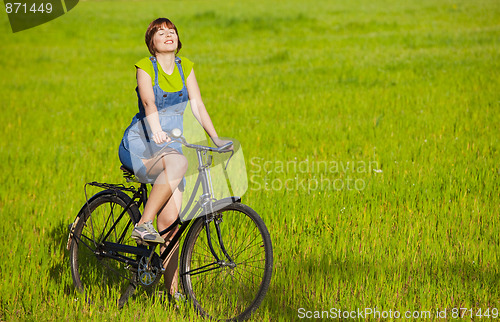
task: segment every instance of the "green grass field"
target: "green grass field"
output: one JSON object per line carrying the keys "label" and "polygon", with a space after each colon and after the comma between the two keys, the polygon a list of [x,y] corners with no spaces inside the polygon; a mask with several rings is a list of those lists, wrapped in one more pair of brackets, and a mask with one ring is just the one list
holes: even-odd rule
{"label": "green grass field", "polygon": [[242,200],[261,214],[271,233],[274,249],[274,276],[267,296],[254,318],[258,320],[297,320],[304,311],[356,310],[375,307],[380,311],[425,313],[446,310],[448,320],[461,308],[492,315],[500,309],[500,165],[500,4],[497,0],[349,1],[187,1],[81,1],[71,12],[39,27],[12,34],[6,13],[0,17],[0,92],[3,124],[0,128],[0,320],[195,320],[192,311],[166,309],[139,295],[120,311],[116,308],[116,296],[103,295],[98,303],[86,305],[73,288],[66,245],[67,227],[85,201],[83,186],[88,181],[123,182],[117,150],[123,131],[137,110],[134,63],[149,54],[142,38],[149,22],[160,15],[171,18],[178,26],[183,46],[180,54],[193,60],[204,101],[220,135],[238,138],[246,155],[249,189]]}

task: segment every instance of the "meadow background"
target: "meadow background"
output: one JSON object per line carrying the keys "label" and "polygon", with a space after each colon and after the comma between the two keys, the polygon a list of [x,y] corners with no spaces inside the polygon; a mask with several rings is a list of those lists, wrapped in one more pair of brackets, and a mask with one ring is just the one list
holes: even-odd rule
{"label": "meadow background", "polygon": [[[66,248],[67,227],[84,202],[83,186],[88,181],[122,182],[117,148],[123,132],[136,110],[134,62],[149,54],[142,40],[149,21],[166,15],[177,24],[184,47],[180,54],[193,60],[204,100],[220,135],[238,138],[244,149],[250,182],[243,200],[261,214],[271,233],[274,245],[274,276],[267,296],[254,318],[258,320],[297,320],[299,308],[314,310],[373,308],[396,311],[447,309],[450,318],[452,308],[500,309],[499,163],[500,87],[500,2],[496,0],[432,0],[412,1],[390,0],[246,1],[81,1],[72,11],[49,23],[12,35],[6,14],[0,14],[0,97],[1,101],[0,154],[0,320],[194,320],[193,314],[161,307],[138,295],[120,312],[115,305],[116,298],[103,298],[101,303],[86,304],[74,293]],[[279,169],[279,164],[295,161],[311,165],[327,162],[358,164],[374,162],[376,169]],[[313,188],[320,178],[347,183],[348,178],[358,180],[358,190],[328,186]]]}

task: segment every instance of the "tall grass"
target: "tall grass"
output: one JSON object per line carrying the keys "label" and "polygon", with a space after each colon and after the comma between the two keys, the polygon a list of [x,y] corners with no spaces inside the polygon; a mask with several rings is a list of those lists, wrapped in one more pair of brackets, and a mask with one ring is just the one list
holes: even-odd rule
{"label": "tall grass", "polygon": [[[204,100],[220,135],[237,137],[245,151],[250,186],[243,199],[263,217],[271,233],[275,255],[274,275],[269,294],[254,318],[258,320],[294,320],[300,308],[315,310],[371,308],[382,310],[431,310],[462,307],[475,309],[499,308],[499,210],[500,194],[499,183],[500,65],[500,4],[496,0],[462,1],[315,1],[259,1],[246,2],[208,1],[84,1],[63,17],[35,28],[12,35],[5,14],[0,22],[2,125],[0,129],[0,209],[2,221],[0,228],[0,320],[67,320],[194,319],[192,311],[167,309],[139,295],[118,312],[114,296],[103,294],[100,304],[87,305],[73,290],[66,247],[66,228],[84,202],[83,185],[87,181],[122,182],[117,151],[120,138],[136,109],[134,63],[148,54],[142,38],[148,23],[158,16],[168,16],[178,25],[184,46],[180,54],[193,60]],[[358,180],[358,187],[347,189],[347,180]]]}

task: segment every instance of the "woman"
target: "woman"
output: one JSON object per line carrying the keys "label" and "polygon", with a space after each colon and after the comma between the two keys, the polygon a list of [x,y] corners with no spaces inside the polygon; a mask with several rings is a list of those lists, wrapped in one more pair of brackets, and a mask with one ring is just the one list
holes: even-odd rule
{"label": "woman", "polygon": [[[152,56],[144,58],[136,64],[137,88],[139,111],[134,117],[131,124],[125,131],[119,150],[120,159],[124,166],[133,172],[141,182],[154,183],[140,221],[133,230],[132,236],[139,243],[168,243],[170,238],[176,233],[176,229],[161,237],[151,224],[157,214],[157,231],[162,231],[176,221],[180,210],[185,181],[183,178],[188,166],[186,157],[182,153],[181,143],[171,142],[168,133],[175,128],[183,129],[183,114],[188,100],[190,100],[192,112],[216,145],[220,146],[224,143],[218,136],[203,103],[191,60],[176,56],[182,46],[176,26],[167,18],[159,18],[150,23],[145,36],[146,44]],[[165,284],[171,295],[177,293],[177,275],[178,247],[170,258],[165,261]]]}

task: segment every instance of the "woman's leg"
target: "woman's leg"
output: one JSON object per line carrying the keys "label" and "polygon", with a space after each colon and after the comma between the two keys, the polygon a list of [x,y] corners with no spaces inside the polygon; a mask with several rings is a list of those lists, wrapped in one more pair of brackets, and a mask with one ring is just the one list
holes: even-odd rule
{"label": "woman's leg", "polygon": [[[187,169],[187,160],[185,156],[176,152],[172,152],[158,159],[145,162],[150,174],[154,175],[158,174],[145,207],[142,218],[139,224],[154,219],[158,213],[158,218],[157,223],[159,232],[166,229],[177,219],[180,211],[182,200],[182,192],[177,187],[182,180]],[[164,262],[165,271],[164,276],[165,286],[171,295],[178,291],[177,269],[178,263],[178,244]],[[177,231],[177,227],[161,237],[163,237],[167,244],[161,247],[162,252],[170,240]]]}
{"label": "woman's leg", "polygon": [[159,159],[146,161],[145,164],[148,169],[150,174],[154,176],[158,173],[144,210],[142,217],[138,224],[153,220],[170,198],[182,179],[187,169],[188,164],[185,156],[177,152],[173,152],[165,155]]}
{"label": "woman's leg", "polygon": [[[182,193],[179,189],[175,189],[174,193],[165,206],[158,217],[158,231],[161,231],[169,227],[172,223],[176,221],[181,208],[182,198]],[[178,280],[177,276],[178,266],[178,258],[179,244],[177,244],[164,262],[164,266],[165,270],[164,277],[165,288],[173,295],[178,289]],[[162,236],[165,240],[165,245],[161,247],[162,253],[179,228],[177,227]]]}

